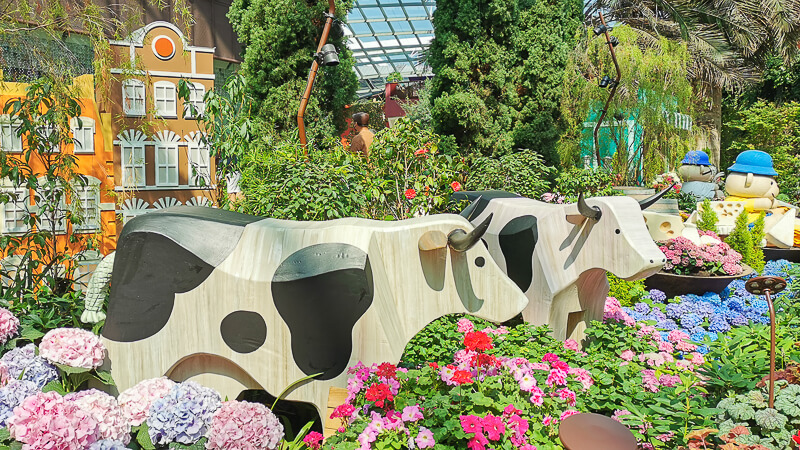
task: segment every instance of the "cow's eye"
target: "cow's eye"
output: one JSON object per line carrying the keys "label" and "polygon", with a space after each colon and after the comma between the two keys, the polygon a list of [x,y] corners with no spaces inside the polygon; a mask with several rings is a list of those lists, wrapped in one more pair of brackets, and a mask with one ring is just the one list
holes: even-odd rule
{"label": "cow's eye", "polygon": [[483,267],[485,263],[485,259],[484,258],[479,256],[479,257],[476,258],[475,263],[478,267]]}
{"label": "cow's eye", "polygon": [[615,233],[618,234],[620,234],[620,229],[615,229]]}

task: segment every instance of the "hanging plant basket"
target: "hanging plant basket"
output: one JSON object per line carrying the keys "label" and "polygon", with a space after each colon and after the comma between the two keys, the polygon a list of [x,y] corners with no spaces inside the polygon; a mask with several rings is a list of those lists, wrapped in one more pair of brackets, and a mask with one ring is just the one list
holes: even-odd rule
{"label": "hanging plant basket", "polygon": [[661,271],[645,279],[645,284],[648,289],[657,289],[663,291],[666,295],[668,299],[676,296],[690,294],[702,295],[707,292],[720,293],[733,281],[740,278],[751,275],[755,272],[753,269],[745,264],[741,264],[744,270],[741,274],[728,276],[680,275]]}

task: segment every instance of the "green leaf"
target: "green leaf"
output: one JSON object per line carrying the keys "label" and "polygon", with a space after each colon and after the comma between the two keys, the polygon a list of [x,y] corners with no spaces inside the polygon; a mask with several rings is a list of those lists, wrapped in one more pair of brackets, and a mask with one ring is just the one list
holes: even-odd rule
{"label": "green leaf", "polygon": [[68,375],[73,374],[86,373],[90,371],[91,369],[82,368],[76,367],[55,363],[55,366],[59,368],[62,372]]}
{"label": "green leaf", "polygon": [[23,325],[22,329],[18,338],[24,340],[29,341],[33,341],[40,338],[45,334],[29,325]]}
{"label": "green leaf", "polygon": [[0,441],[4,441],[3,442],[7,441],[11,438],[9,429],[5,427],[1,428],[0,429]]}
{"label": "green leaf", "polygon": [[136,432],[136,440],[139,444],[144,450],[155,450],[155,447],[152,442],[149,435],[149,430],[146,422],[145,422],[131,430]]}
{"label": "green leaf", "polygon": [[110,372],[103,370],[97,370],[94,374],[95,378],[102,382],[108,386],[116,386],[115,382]]}
{"label": "green leaf", "polygon": [[57,380],[55,380],[48,383],[42,388],[42,392],[49,392],[53,391],[58,393],[63,396],[67,393],[63,386],[61,382]]}

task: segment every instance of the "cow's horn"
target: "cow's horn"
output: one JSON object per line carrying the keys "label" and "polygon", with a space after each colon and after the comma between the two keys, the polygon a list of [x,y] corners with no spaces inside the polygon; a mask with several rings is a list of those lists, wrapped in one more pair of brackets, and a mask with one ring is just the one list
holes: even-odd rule
{"label": "cow's horn", "polygon": [[468,250],[476,244],[487,230],[494,213],[490,213],[488,217],[480,224],[468,233],[462,229],[456,229],[449,233],[448,238],[448,243],[451,248],[456,251],[463,252]]}
{"label": "cow's horn", "polygon": [[602,217],[602,211],[597,207],[591,207],[586,203],[582,193],[580,193],[577,203],[578,210],[580,214],[588,218],[593,219],[597,221]]}
{"label": "cow's horn", "polygon": [[660,199],[678,183],[673,183],[673,184],[661,191],[652,196],[645,199],[639,201],[639,203],[641,210],[645,210],[647,208],[651,206]]}

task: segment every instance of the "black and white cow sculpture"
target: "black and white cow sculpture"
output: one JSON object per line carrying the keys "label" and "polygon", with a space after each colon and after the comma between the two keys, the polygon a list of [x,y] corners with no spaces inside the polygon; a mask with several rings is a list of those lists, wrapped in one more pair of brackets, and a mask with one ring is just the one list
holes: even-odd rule
{"label": "black and white cow sculpture", "polygon": [[665,262],[665,257],[650,237],[642,215],[642,209],[656,200],[657,195],[640,203],[628,197],[600,197],[584,200],[582,196],[576,204],[549,204],[501,191],[458,192],[455,198],[474,200],[462,213],[474,223],[480,223],[488,217],[494,216],[483,240],[496,262],[528,297],[529,303],[522,314],[526,321],[536,325],[549,324],[555,338],[563,340],[569,338],[582,340],[587,325],[593,320],[602,320],[605,301],[609,288],[606,275],[608,271],[625,280],[635,280],[647,277],[659,271]]}
{"label": "black and white cow sculpture", "polygon": [[110,368],[120,391],[146,378],[167,375],[176,380],[194,379],[234,399],[242,389],[263,389],[275,395],[294,382],[306,376],[321,373],[315,380],[294,389],[286,398],[315,404],[323,412],[330,386],[346,387],[347,367],[361,361],[366,364],[399,360],[407,342],[428,323],[448,313],[468,313],[496,322],[511,319],[525,308],[527,297],[498,267],[484,245],[476,245],[491,219],[475,228],[460,215],[438,215],[391,222],[351,218],[322,222],[299,222],[260,218],[210,208],[182,206],[150,213],[133,219],[122,230],[114,264],[108,313],[102,335],[109,354]]}

